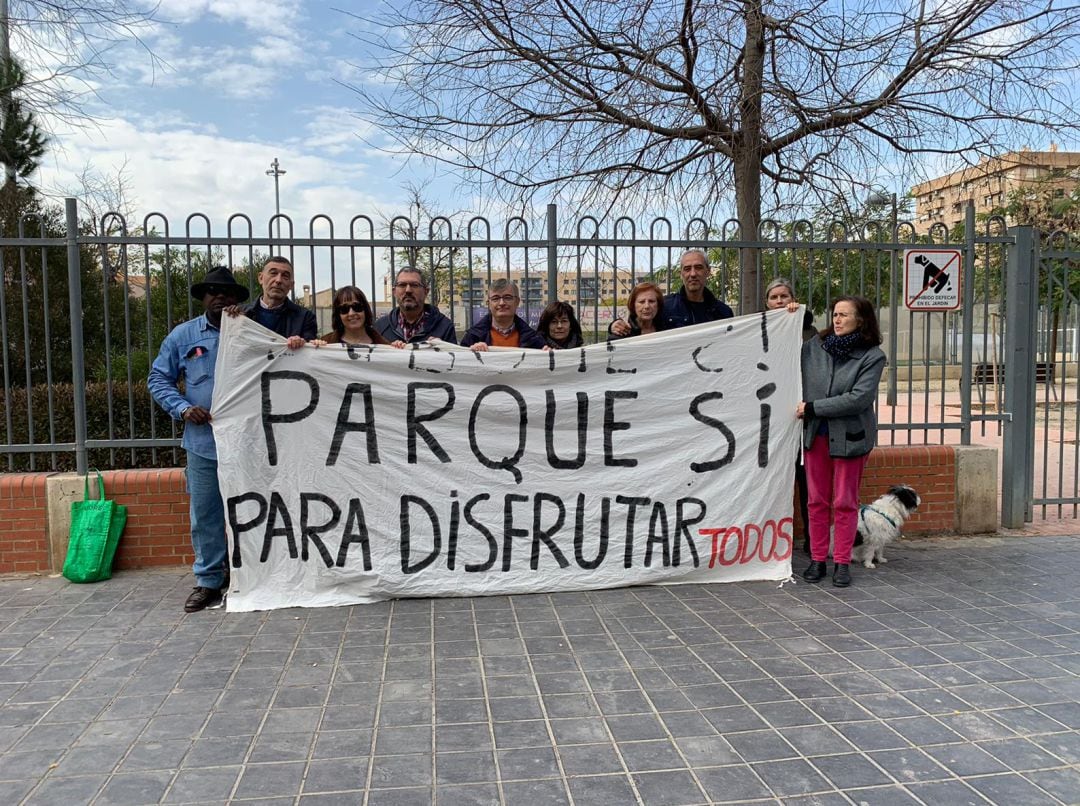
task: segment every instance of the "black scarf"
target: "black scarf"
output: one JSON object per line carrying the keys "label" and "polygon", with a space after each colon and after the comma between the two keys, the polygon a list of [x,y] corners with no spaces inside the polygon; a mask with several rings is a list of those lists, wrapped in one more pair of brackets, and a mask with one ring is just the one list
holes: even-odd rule
{"label": "black scarf", "polygon": [[851,351],[862,344],[862,334],[856,331],[842,336],[831,333],[823,338],[822,343],[822,348],[834,358],[846,358],[850,356]]}

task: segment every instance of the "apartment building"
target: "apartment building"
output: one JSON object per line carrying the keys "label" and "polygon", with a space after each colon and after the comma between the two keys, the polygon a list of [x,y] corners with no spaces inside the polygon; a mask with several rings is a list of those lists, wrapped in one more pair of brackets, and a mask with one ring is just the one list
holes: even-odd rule
{"label": "apartment building", "polygon": [[915,220],[922,228],[941,223],[951,228],[963,223],[968,200],[974,201],[976,214],[986,214],[1005,204],[1011,191],[1045,181],[1054,192],[1063,196],[1080,182],[1080,152],[1059,151],[1052,143],[1048,151],[1034,151],[1023,149],[996,157],[983,159],[976,165],[912,186],[911,193],[916,203]]}
{"label": "apartment building", "polygon": [[[623,305],[627,299],[634,284],[629,270],[606,270],[598,272],[583,270],[579,278],[577,272],[559,272],[557,282],[557,298],[573,305],[590,305],[618,300]],[[530,271],[527,277],[524,271],[515,269],[510,271],[492,271],[491,280],[509,278],[519,285],[523,304],[530,308],[543,307],[548,300],[548,280],[546,271]],[[453,294],[455,300],[465,305],[481,307],[486,306],[486,291],[489,279],[485,272],[471,277],[466,276],[455,279]],[[384,279],[384,299],[392,299],[391,289],[392,277],[388,274]],[[447,295],[448,289],[440,289],[440,295]]]}

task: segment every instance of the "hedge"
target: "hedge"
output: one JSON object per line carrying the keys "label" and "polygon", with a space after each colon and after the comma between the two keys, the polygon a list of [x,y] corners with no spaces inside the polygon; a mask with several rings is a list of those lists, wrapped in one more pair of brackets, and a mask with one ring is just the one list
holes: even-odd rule
{"label": "hedge", "polygon": [[[49,411],[49,385],[41,384],[32,387],[28,409],[26,388],[10,390],[10,401],[4,391],[0,389],[0,471],[12,472],[39,471],[75,471],[75,451],[3,454],[3,445],[29,444],[29,412],[33,414],[34,442],[74,443],[75,439],[73,387],[69,384],[52,384],[53,426],[54,438],[50,438]],[[130,386],[125,382],[90,382],[86,384],[87,433],[89,439],[150,439],[152,423],[158,439],[173,437],[172,420],[152,401],[145,381],[137,381]],[[88,466],[105,469],[175,467],[184,465],[184,453],[180,448],[94,449],[88,452]],[[112,404],[112,434],[109,430],[109,400]],[[177,423],[176,437],[182,431]]]}

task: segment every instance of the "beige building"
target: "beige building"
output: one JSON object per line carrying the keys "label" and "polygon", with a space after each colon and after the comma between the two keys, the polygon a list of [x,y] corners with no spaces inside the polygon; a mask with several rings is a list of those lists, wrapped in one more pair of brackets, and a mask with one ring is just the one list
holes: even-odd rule
{"label": "beige building", "polygon": [[[583,270],[579,280],[577,272],[559,272],[558,278],[557,298],[576,306],[583,306],[609,302],[617,298],[620,304],[625,304],[633,287],[631,273],[627,270],[608,270],[597,272]],[[546,271],[530,272],[527,278],[523,270],[512,270],[508,272],[492,272],[491,279],[509,278],[518,284],[523,302],[531,308],[546,306],[548,297],[548,280]],[[487,272],[455,281],[454,296],[456,302],[477,307],[486,307]],[[392,300],[392,276],[388,274],[384,279],[384,298]],[[637,276],[639,282],[645,278]]]}
{"label": "beige building", "polygon": [[1037,182],[1047,181],[1054,192],[1063,196],[1080,182],[1080,152],[1059,151],[1052,143],[1050,150],[1037,152],[1026,149],[992,158],[984,158],[979,164],[914,186],[911,191],[916,203],[915,219],[917,224],[927,227],[940,223],[952,228],[964,222],[964,210],[969,200],[974,202],[976,214],[986,214],[1007,203],[1009,192]]}

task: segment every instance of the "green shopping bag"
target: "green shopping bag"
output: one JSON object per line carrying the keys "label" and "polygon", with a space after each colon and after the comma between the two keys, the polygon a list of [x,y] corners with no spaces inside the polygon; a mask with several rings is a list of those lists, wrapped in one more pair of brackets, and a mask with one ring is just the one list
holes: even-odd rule
{"label": "green shopping bag", "polygon": [[77,583],[97,582],[111,578],[112,566],[117,545],[126,522],[127,507],[105,499],[105,486],[100,472],[97,473],[99,499],[90,499],[89,474],[84,479],[84,501],[73,501],[68,549],[62,573],[65,578]]}

